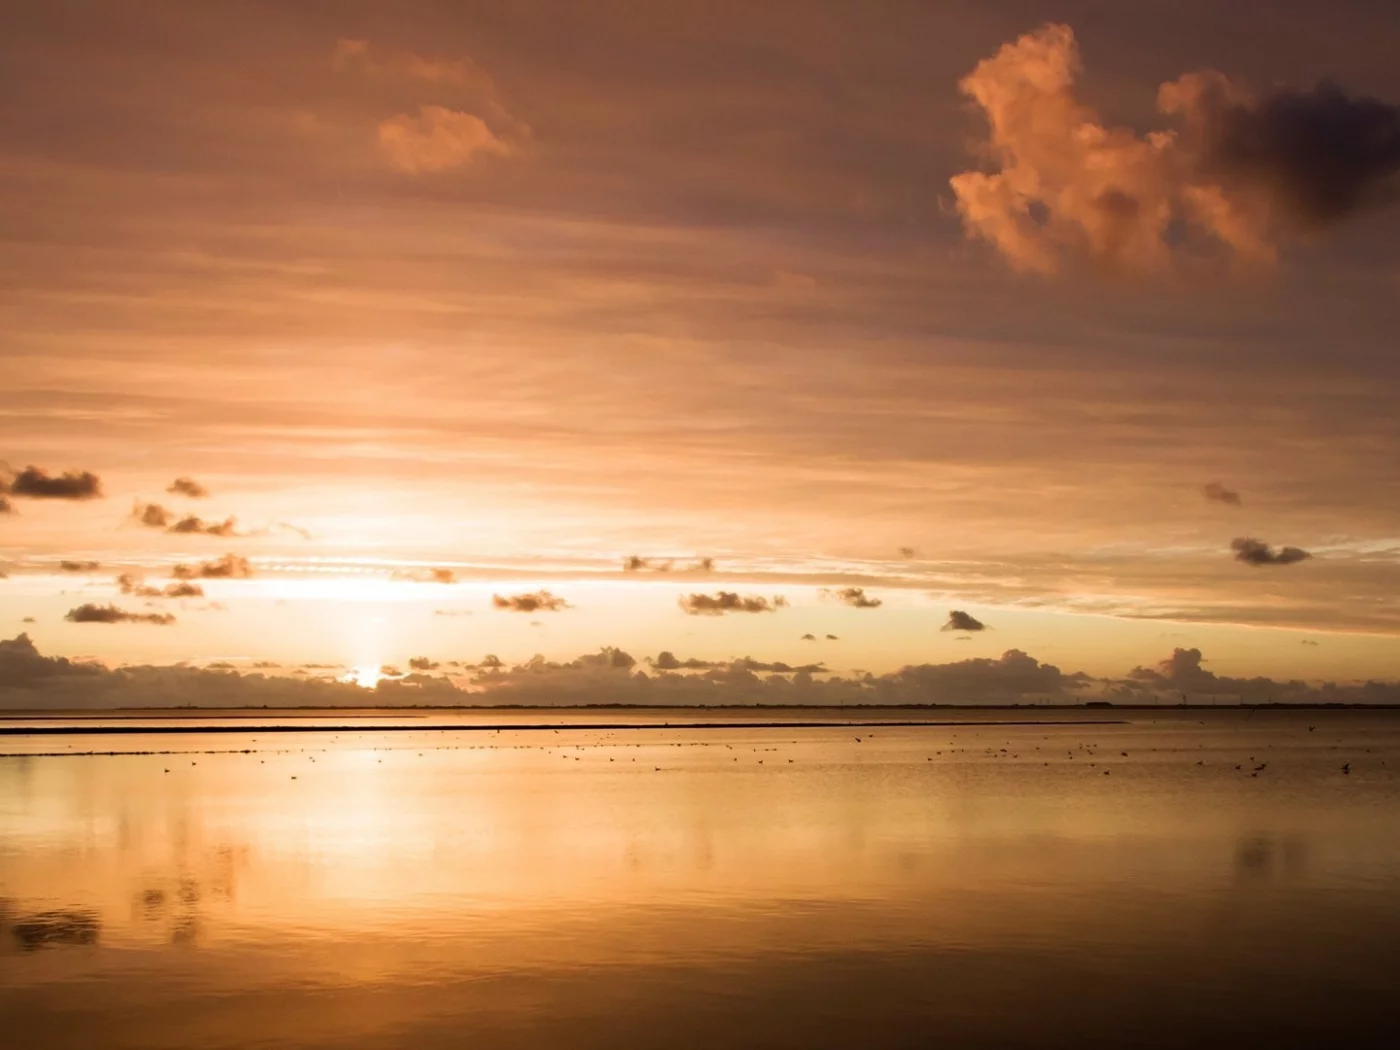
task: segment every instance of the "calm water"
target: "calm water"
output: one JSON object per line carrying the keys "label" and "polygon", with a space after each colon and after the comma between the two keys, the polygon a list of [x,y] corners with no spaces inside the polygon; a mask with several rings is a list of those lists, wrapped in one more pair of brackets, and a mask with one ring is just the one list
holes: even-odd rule
{"label": "calm water", "polygon": [[500,722],[569,721],[574,715],[380,716],[421,727],[412,731],[0,737],[0,1017],[26,1047],[1016,1047],[1394,1045],[1400,1020],[1400,712],[1094,712],[1125,724],[598,729],[599,722],[710,720],[730,714],[591,714],[578,727],[448,733],[428,727],[493,718]]}

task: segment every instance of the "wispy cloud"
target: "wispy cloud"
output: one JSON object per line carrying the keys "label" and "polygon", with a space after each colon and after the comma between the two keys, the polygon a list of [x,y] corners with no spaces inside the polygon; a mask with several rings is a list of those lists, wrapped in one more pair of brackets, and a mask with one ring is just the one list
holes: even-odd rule
{"label": "wispy cloud", "polygon": [[463,166],[479,155],[506,156],[512,152],[511,145],[495,134],[483,119],[474,114],[449,109],[439,105],[422,105],[416,115],[401,114],[379,123],[378,141],[391,166],[405,173],[416,174],[440,172]]}

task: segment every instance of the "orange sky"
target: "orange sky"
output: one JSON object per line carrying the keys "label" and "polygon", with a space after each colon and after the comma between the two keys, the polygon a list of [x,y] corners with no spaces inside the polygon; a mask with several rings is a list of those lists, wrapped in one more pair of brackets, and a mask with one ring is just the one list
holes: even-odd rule
{"label": "orange sky", "polygon": [[[57,2],[20,5],[0,46],[0,459],[10,464],[0,536],[0,638],[26,632],[44,654],[126,663],[324,663],[371,669],[410,660],[568,660],[603,646],[717,662],[739,658],[878,673],[1022,651],[1065,670],[1114,677],[1196,647],[1217,674],[1344,681],[1400,678],[1399,209],[1384,207],[1400,160],[1394,5],[1279,2],[1266,25],[1235,5],[1057,3],[482,4]],[[1317,102],[1329,152],[1360,171],[1340,196],[1308,193],[1336,174],[1268,145],[1247,157],[1217,149],[1214,114],[1285,132],[1296,101]],[[172,566],[246,556],[249,579],[202,579],[203,599],[119,593],[122,572],[164,589]],[[45,498],[20,480],[27,466],[100,477],[100,499]],[[721,592],[786,600],[768,611],[687,616],[678,599]],[[1345,152],[1361,97],[1390,136],[1365,157]],[[1246,537],[1311,553],[1295,563],[1249,564],[1231,546]],[[72,623],[64,615],[87,602],[174,622]],[[544,588],[569,606],[517,613],[492,602]],[[675,563],[670,572],[623,570],[631,555]],[[132,519],[135,503],[168,509],[163,527]],[[956,608],[990,629],[941,631]],[[175,477],[195,478],[207,497],[166,492]],[[861,607],[830,593],[852,586],[881,604]],[[1324,77],[1342,86],[1345,101],[1308,93]]]}

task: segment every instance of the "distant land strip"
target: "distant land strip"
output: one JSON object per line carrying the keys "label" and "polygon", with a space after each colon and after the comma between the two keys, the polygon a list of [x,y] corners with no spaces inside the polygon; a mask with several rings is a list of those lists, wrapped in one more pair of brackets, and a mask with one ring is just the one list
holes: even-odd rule
{"label": "distant land strip", "polygon": [[148,726],[124,725],[74,726],[0,726],[0,736],[247,733],[338,733],[415,732],[509,732],[754,729],[938,728],[1019,726],[1071,726],[1128,724],[1125,720],[1094,719],[1090,720],[1002,720],[946,721],[907,720],[891,721],[803,721],[766,722],[738,721],[713,722],[560,724],[543,723],[444,725],[361,724],[313,725],[170,725]]}

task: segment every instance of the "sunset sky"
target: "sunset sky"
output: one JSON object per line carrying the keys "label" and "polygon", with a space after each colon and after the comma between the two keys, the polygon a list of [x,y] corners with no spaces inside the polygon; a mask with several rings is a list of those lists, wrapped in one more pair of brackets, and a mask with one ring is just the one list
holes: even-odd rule
{"label": "sunset sky", "polygon": [[[12,5],[0,51],[0,639],[26,633],[44,659],[228,667],[370,683],[416,658],[437,677],[485,657],[559,665],[616,646],[642,671],[759,673],[731,661],[809,669],[801,683],[928,666],[1005,669],[1008,650],[1068,674],[1195,690],[1204,674],[1345,683],[1400,680],[1400,213],[1400,83],[1393,0],[863,2],[176,2],[49,0]],[[29,679],[5,682],[0,658],[0,705],[24,706]]]}

